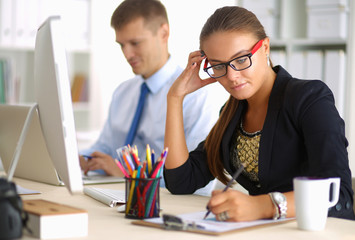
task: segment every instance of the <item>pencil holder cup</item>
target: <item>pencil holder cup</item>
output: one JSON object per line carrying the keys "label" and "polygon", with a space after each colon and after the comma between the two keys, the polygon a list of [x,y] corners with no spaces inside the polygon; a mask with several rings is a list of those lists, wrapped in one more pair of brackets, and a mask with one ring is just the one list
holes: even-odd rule
{"label": "pencil holder cup", "polygon": [[139,219],[159,217],[160,205],[160,196],[159,194],[160,190],[159,186],[161,177],[155,178],[127,178],[126,176],[125,181],[126,210],[125,213],[126,218]]}

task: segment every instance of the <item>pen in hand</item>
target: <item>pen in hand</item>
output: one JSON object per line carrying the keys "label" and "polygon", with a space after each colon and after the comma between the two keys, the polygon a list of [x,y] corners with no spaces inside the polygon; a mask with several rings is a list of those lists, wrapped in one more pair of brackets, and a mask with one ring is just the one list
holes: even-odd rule
{"label": "pen in hand", "polygon": [[[243,170],[244,168],[244,164],[242,164],[240,168],[233,174],[232,179],[230,179],[230,180],[227,184],[225,188],[224,188],[222,192],[228,191],[227,190],[232,184],[234,180],[236,180]],[[208,210],[204,218],[205,219],[206,219],[208,215],[209,215],[211,211],[210,211],[208,206],[206,206],[207,211]]]}

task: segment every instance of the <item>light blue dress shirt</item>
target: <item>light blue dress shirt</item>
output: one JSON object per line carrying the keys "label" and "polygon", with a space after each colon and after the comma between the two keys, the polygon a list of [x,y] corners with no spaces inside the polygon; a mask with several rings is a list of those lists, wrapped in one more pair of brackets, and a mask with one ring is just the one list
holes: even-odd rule
{"label": "light blue dress shirt", "polygon": [[[140,159],[145,159],[146,151],[146,145],[149,144],[151,149],[159,156],[164,147],[164,140],[167,104],[167,94],[170,88],[173,83],[181,73],[183,69],[173,62],[175,61],[170,57],[166,64],[158,71],[150,77],[144,80],[142,76],[138,75],[120,84],[114,92],[111,102],[107,119],[102,131],[97,141],[88,149],[82,151],[79,153],[89,155],[96,150],[110,155],[114,158],[118,157],[116,150],[125,145],[125,140],[135,113],[139,98],[141,85],[145,80],[151,93],[147,93],[145,104],[135,138],[132,144],[137,146]],[[204,140],[215,123],[218,117],[218,111],[221,106],[216,106],[213,96],[210,92],[213,88],[202,88],[193,93],[186,96],[183,103],[184,129],[188,150],[190,151],[197,147],[198,143]]]}

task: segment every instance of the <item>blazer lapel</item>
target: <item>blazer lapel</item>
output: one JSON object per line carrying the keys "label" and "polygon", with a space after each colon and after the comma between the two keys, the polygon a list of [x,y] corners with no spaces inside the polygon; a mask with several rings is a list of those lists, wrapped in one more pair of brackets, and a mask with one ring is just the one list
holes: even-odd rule
{"label": "blazer lapel", "polygon": [[273,139],[276,131],[277,121],[283,102],[285,90],[288,80],[292,77],[281,67],[276,67],[277,76],[273,88],[271,92],[269,100],[267,113],[263,128],[261,137],[260,141],[259,154],[259,180],[261,184],[260,192],[266,192],[266,189],[268,189],[268,181],[270,172],[271,160],[272,162]]}

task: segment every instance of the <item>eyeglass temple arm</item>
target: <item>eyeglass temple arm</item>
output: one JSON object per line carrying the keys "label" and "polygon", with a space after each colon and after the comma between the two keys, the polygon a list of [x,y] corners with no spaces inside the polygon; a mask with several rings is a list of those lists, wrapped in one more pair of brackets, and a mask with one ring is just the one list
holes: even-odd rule
{"label": "eyeglass temple arm", "polygon": [[255,45],[251,51],[252,56],[261,46],[263,42],[263,39],[262,39],[258,41]]}
{"label": "eyeglass temple arm", "polygon": [[204,65],[204,69],[206,69],[208,64],[208,59],[206,57]]}

